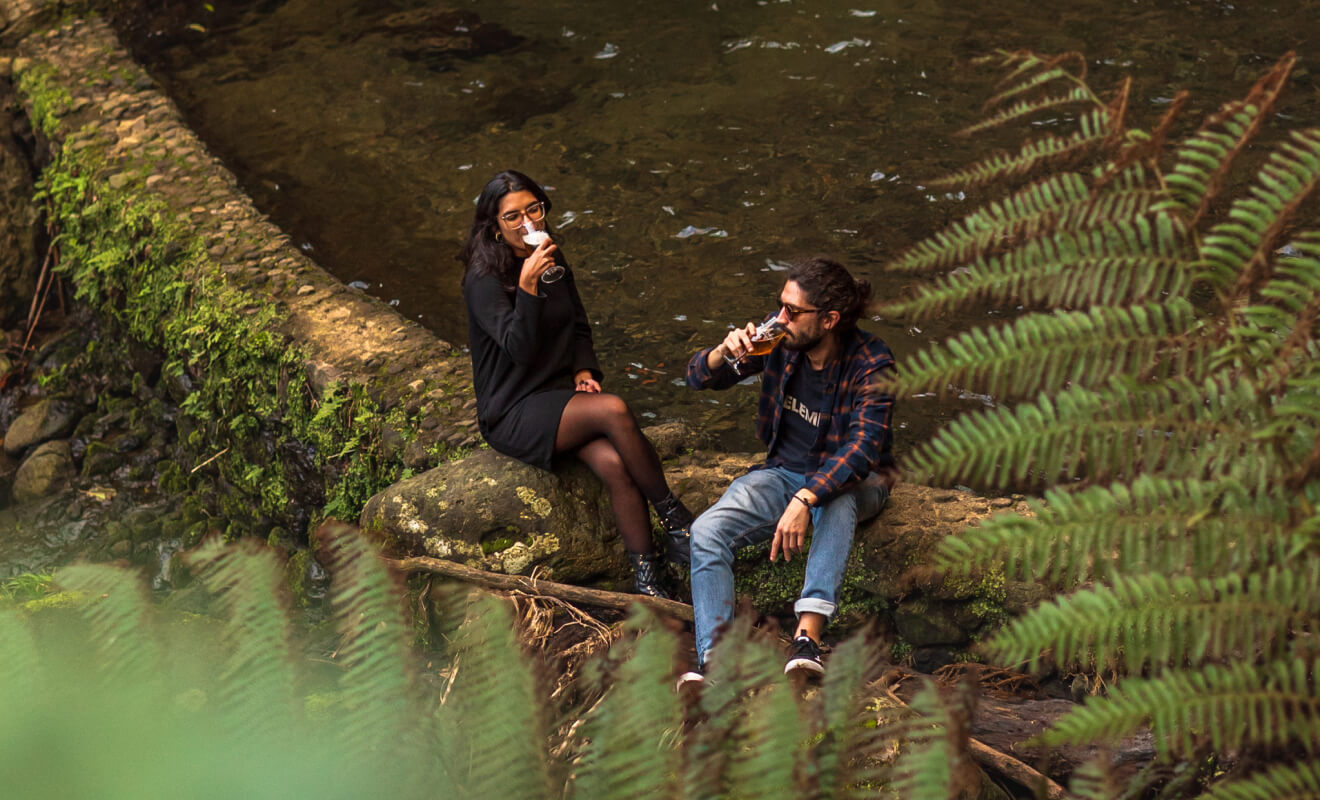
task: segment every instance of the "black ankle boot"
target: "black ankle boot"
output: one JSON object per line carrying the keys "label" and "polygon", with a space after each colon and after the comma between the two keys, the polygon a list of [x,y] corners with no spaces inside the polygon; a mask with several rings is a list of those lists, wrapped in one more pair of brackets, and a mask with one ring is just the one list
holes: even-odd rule
{"label": "black ankle boot", "polygon": [[666,599],[673,599],[659,584],[659,556],[655,554],[645,554],[627,553],[634,571],[634,591],[639,594]]}
{"label": "black ankle boot", "polygon": [[691,528],[694,517],[684,504],[672,492],[663,499],[653,504],[666,533],[666,555],[669,560],[684,565],[690,564],[690,544]]}

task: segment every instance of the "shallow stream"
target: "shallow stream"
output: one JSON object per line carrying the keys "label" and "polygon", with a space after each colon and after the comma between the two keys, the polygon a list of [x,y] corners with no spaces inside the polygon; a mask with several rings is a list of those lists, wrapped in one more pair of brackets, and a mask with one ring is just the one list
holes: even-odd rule
{"label": "shallow stream", "polygon": [[[1283,114],[1291,124],[1320,123],[1312,56],[1320,41],[1320,1],[1291,0],[1239,4],[1206,0],[1009,0],[977,4],[940,0],[673,0],[666,2],[484,0],[450,4],[349,0],[218,2],[135,31],[136,49],[211,147],[226,160],[261,207],[321,264],[459,345],[466,339],[456,255],[471,219],[472,201],[493,172],[513,166],[548,185],[554,204],[551,220],[578,275],[607,379],[647,420],[681,419],[716,434],[726,446],[752,449],[752,389],[712,395],[682,388],[682,367],[692,351],[720,340],[729,326],[773,309],[786,261],[805,254],[834,254],[885,294],[904,291],[907,279],[884,274],[883,262],[968,209],[971,199],[928,191],[922,182],[963,164],[985,148],[950,137],[976,115],[996,76],[967,62],[998,48],[1086,54],[1095,88],[1108,90],[1132,73],[1134,124],[1148,127],[1180,88],[1192,91],[1189,120],[1237,96],[1289,48],[1301,55]],[[873,319],[867,326],[888,341],[900,358],[936,339],[987,321],[978,314],[922,320]],[[899,412],[898,448],[926,439],[947,417],[990,398],[907,398]]]}

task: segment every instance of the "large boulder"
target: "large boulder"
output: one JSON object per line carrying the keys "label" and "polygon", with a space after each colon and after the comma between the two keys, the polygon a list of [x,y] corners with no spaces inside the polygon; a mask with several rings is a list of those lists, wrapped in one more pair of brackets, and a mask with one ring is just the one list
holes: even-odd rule
{"label": "large boulder", "polygon": [[[605,489],[585,464],[570,460],[552,472],[535,468],[490,450],[481,450],[467,458],[445,464],[394,485],[370,499],[359,518],[360,527],[382,533],[398,551],[447,559],[495,572],[530,575],[534,569],[547,578],[566,583],[587,583],[624,580],[630,573]],[[644,431],[662,459],[670,459],[708,444],[708,440],[679,422],[647,427]],[[686,476],[670,473],[671,486],[695,511],[711,503],[721,489],[714,474],[706,485],[689,487]],[[733,474],[743,471],[749,457],[742,456]]]}
{"label": "large boulder", "polygon": [[31,446],[60,436],[71,430],[78,417],[78,409],[70,403],[52,398],[44,398],[28,408],[14,420],[4,435],[4,451],[11,455],[18,455]]}
{"label": "large boulder", "polygon": [[12,491],[14,501],[20,505],[67,489],[76,474],[68,441],[46,442],[34,450],[21,464],[14,479]]}
{"label": "large boulder", "polygon": [[514,574],[529,574],[538,566],[545,577],[561,582],[578,583],[619,575],[626,563],[602,485],[584,464],[571,463],[552,473],[532,467],[488,449],[461,460],[448,463],[393,485],[367,502],[359,522],[364,529],[382,532],[408,552],[452,560],[493,571]]}

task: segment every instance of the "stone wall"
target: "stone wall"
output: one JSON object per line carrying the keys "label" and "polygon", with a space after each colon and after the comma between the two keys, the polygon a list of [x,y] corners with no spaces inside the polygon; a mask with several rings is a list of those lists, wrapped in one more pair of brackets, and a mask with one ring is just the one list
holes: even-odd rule
{"label": "stone wall", "polygon": [[46,224],[63,234],[57,257],[60,272],[104,327],[101,347],[145,346],[163,355],[160,373],[179,409],[179,438],[218,490],[216,513],[243,528],[261,518],[304,529],[326,514],[354,519],[368,496],[413,470],[425,469],[478,443],[467,356],[374,298],[345,286],[310,261],[250,202],[233,177],[188,128],[174,104],[128,55],[107,23],[93,17],[40,24],[42,3],[0,0],[0,54],[48,161],[38,181],[52,210]]}

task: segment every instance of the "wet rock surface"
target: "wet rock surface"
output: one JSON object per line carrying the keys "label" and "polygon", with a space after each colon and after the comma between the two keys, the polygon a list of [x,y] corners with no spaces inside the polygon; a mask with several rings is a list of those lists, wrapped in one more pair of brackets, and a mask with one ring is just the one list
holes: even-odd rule
{"label": "wet rock surface", "polygon": [[43,398],[22,412],[5,431],[4,440],[5,453],[16,457],[29,447],[46,441],[69,431],[79,416],[76,406],[69,401],[51,398]]}
{"label": "wet rock surface", "polygon": [[15,476],[12,492],[15,502],[20,503],[30,502],[65,489],[75,473],[73,461],[68,442],[63,440],[44,443],[33,450],[20,465]]}

